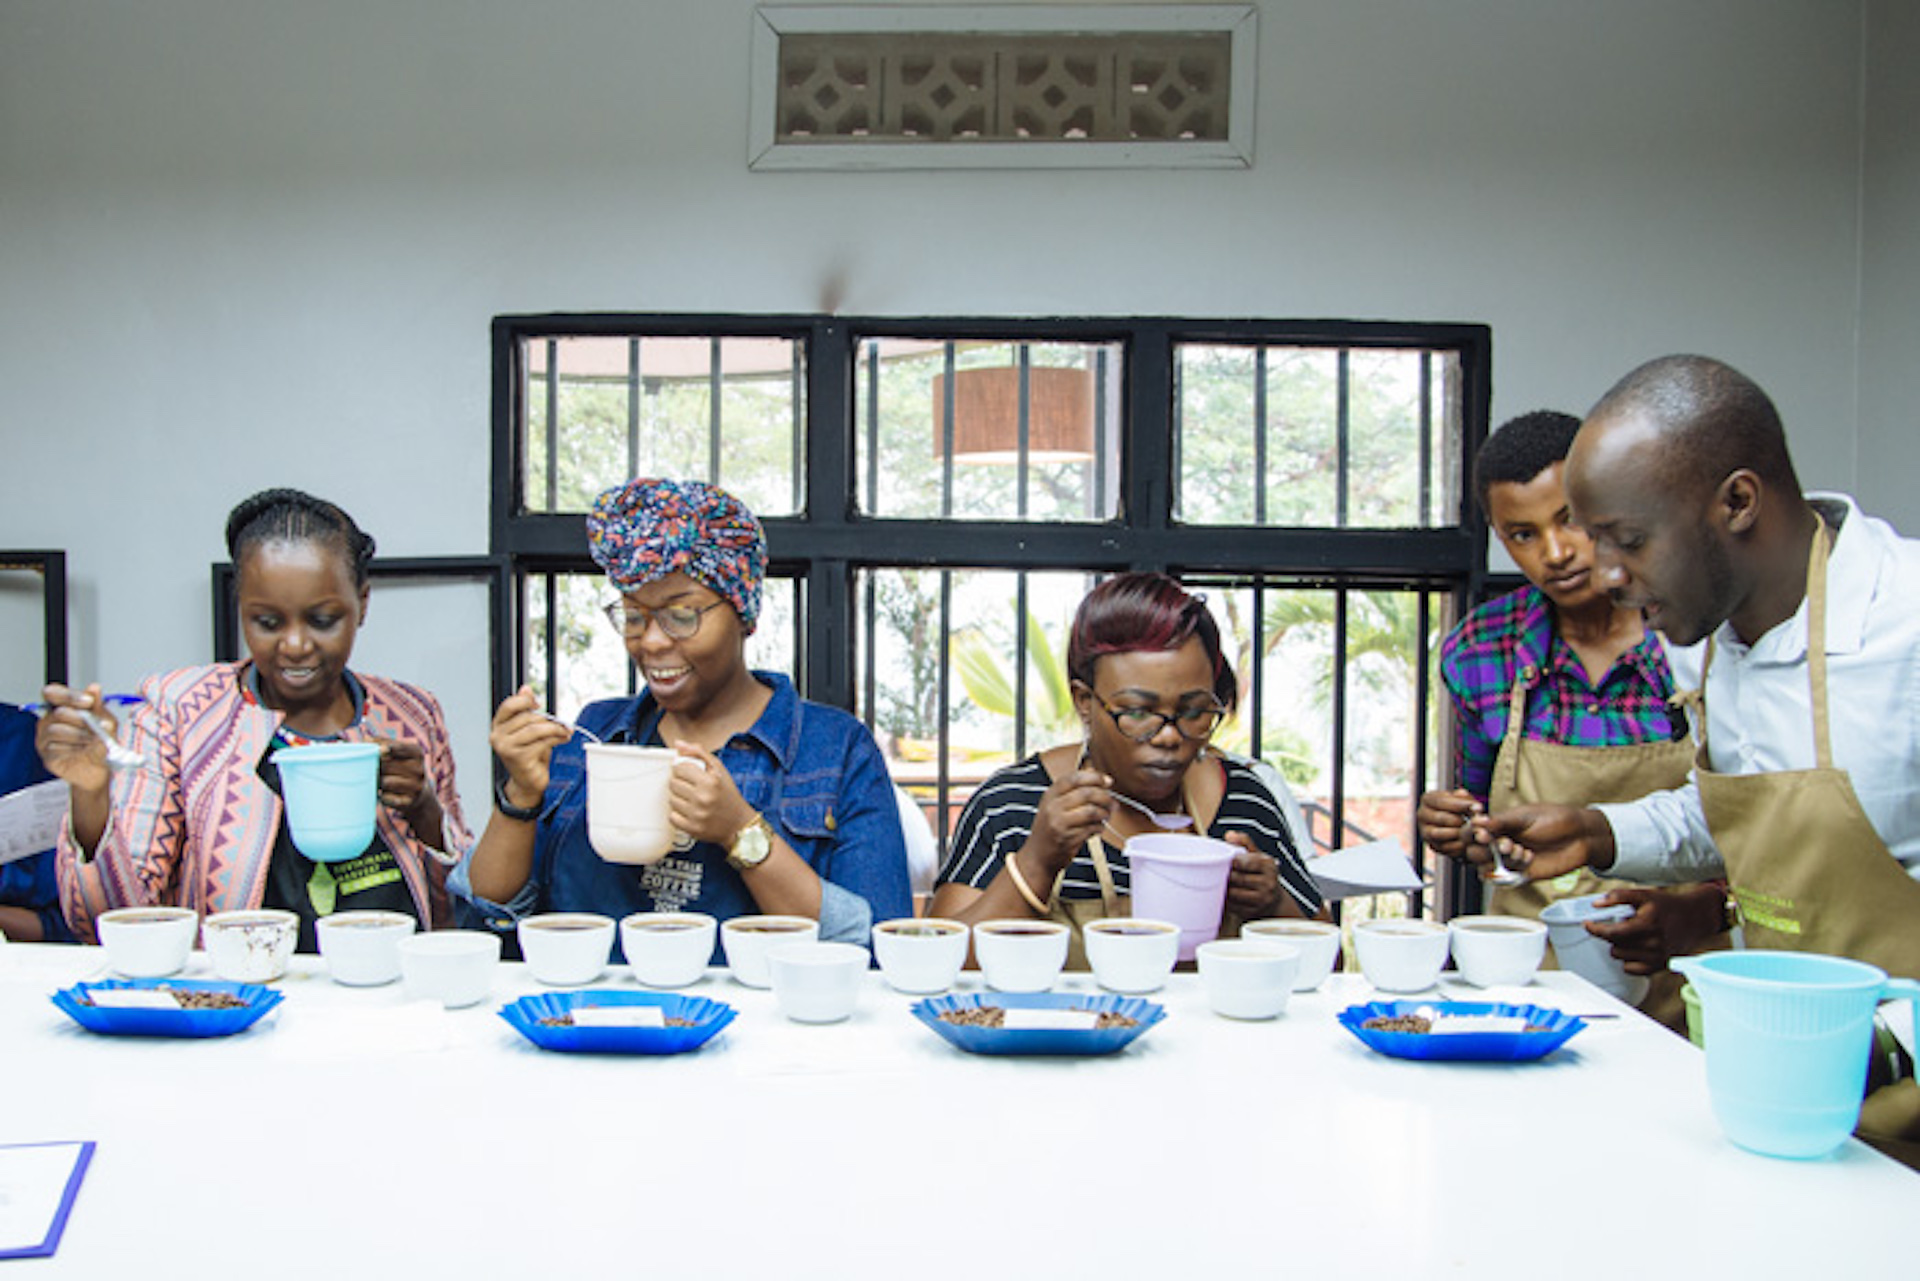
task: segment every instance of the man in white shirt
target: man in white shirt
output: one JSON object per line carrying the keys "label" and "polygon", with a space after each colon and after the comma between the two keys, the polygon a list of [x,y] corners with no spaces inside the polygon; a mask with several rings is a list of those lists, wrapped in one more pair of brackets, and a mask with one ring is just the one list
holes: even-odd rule
{"label": "man in white shirt", "polygon": [[[1690,880],[1725,872],[1747,945],[1852,956],[1908,978],[1920,978],[1920,545],[1838,496],[1802,495],[1774,406],[1757,385],[1719,361],[1677,355],[1648,363],[1623,378],[1589,414],[1568,457],[1566,480],[1575,519],[1590,532],[1602,586],[1679,645],[1705,640],[1704,732],[1689,783],[1631,804],[1590,808],[1522,806],[1483,819],[1480,835],[1520,857],[1536,880],[1585,865],[1642,880]],[[1920,1138],[1920,1105],[1878,1132]],[[1665,943],[1680,943],[1709,922],[1661,923]],[[1911,1080],[1899,1086],[1903,1104],[1920,1104]],[[1861,1131],[1877,1127],[1872,1099]]]}

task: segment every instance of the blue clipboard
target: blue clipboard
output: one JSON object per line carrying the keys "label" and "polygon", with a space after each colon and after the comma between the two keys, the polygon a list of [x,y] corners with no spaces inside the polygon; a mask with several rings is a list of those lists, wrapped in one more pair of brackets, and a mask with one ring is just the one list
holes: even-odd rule
{"label": "blue clipboard", "polygon": [[36,1244],[17,1245],[12,1247],[0,1246],[0,1259],[51,1257],[56,1251],[78,1192],[95,1150],[94,1141],[77,1142],[49,1142],[0,1145],[0,1152],[29,1148],[73,1148],[75,1156],[56,1207],[43,1239]]}

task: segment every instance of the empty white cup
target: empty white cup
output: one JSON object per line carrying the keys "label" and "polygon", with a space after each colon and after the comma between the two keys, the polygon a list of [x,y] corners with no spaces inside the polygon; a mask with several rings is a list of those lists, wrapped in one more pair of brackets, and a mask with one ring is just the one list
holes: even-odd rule
{"label": "empty white cup", "polygon": [[1195,956],[1211,1009],[1225,1017],[1246,1020],[1268,1020],[1284,1012],[1293,989],[1300,958],[1299,949],[1289,943],[1254,939],[1214,940],[1198,946]]}
{"label": "empty white cup", "polygon": [[875,924],[872,933],[873,950],[888,984],[902,993],[927,994],[943,992],[954,985],[965,962],[971,933],[963,922],[936,918],[904,918]]}
{"label": "empty white cup", "polygon": [[1408,918],[1381,918],[1358,921],[1353,928],[1356,949],[1363,974],[1374,988],[1388,992],[1419,992],[1435,986],[1449,953],[1448,928],[1430,921]]}
{"label": "empty white cup", "polygon": [[490,992],[501,949],[500,936],[476,931],[450,930],[416,934],[401,940],[399,946],[404,984],[409,997],[435,1001],[450,1009],[470,1006],[484,1000]]}
{"label": "empty white cup", "polygon": [[114,909],[95,917],[96,935],[106,951],[110,969],[129,978],[159,978],[174,975],[186,966],[199,930],[199,915],[190,908],[152,906]]}
{"label": "empty white cup", "polygon": [[1628,1004],[1636,1004],[1646,996],[1650,980],[1627,973],[1622,962],[1613,956],[1611,944],[1589,933],[1584,926],[1590,921],[1615,921],[1628,919],[1635,911],[1630,904],[1617,904],[1604,908],[1595,906],[1599,894],[1560,899],[1543,909],[1540,919],[1547,929],[1559,967],[1573,973]]}
{"label": "empty white cup", "polygon": [[231,982],[255,983],[268,982],[284,976],[299,934],[299,918],[293,912],[275,909],[226,911],[207,916],[202,929],[203,943],[216,976]]}
{"label": "empty white cup", "polygon": [[1065,966],[1071,939],[1069,927],[1058,922],[1033,919],[988,920],[975,925],[973,932],[974,952],[988,985],[996,990],[1013,993],[1049,991]]}
{"label": "empty white cup", "polygon": [[1544,959],[1548,928],[1537,920],[1503,915],[1472,915],[1454,918],[1449,924],[1450,952],[1457,969],[1468,983],[1480,987],[1523,985],[1530,982]]}
{"label": "empty white cup", "polygon": [[621,921],[621,945],[630,971],[637,982],[646,987],[671,989],[688,986],[702,979],[710,963],[717,933],[717,919],[702,912],[632,913]]}
{"label": "empty white cup", "polygon": [[615,930],[613,919],[596,913],[544,913],[522,919],[516,928],[522,956],[536,979],[550,986],[581,986],[597,980],[605,969],[611,953]]}
{"label": "empty white cup", "polygon": [[1083,942],[1088,962],[1097,982],[1107,990],[1124,994],[1143,994],[1163,988],[1176,962],[1181,942],[1181,928],[1174,923],[1142,918],[1107,918],[1088,922],[1083,929]]}
{"label": "empty white cup", "polygon": [[1240,937],[1252,940],[1282,942],[1298,948],[1301,959],[1294,980],[1294,990],[1298,992],[1315,990],[1330,976],[1338,959],[1340,948],[1340,931],[1338,926],[1326,922],[1292,918],[1271,918],[1243,923]]}
{"label": "empty white cup", "polygon": [[847,943],[815,942],[781,944],[768,950],[766,957],[770,981],[776,1003],[789,1020],[806,1023],[828,1023],[841,1021],[852,1015],[870,959],[867,950]]}
{"label": "empty white cup", "polygon": [[319,918],[316,923],[316,941],[334,982],[349,986],[378,986],[398,980],[401,974],[399,942],[414,933],[418,924],[412,916],[394,911],[350,911]]}
{"label": "empty white cup", "polygon": [[723,951],[734,979],[747,987],[768,988],[771,982],[766,955],[773,947],[817,940],[818,922],[807,917],[780,915],[749,915],[732,918],[722,923],[720,929]]}
{"label": "empty white cup", "polygon": [[670,748],[591,743],[586,745],[588,841],[605,861],[624,864],[651,864],[679,845],[685,846],[687,838],[672,827],[669,817],[669,787],[674,769],[682,759],[691,767],[705,768],[697,758],[684,758]]}

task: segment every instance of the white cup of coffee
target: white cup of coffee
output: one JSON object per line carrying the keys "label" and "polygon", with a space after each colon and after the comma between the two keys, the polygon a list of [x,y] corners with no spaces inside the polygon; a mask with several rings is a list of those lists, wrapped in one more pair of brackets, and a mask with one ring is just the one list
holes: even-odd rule
{"label": "white cup of coffee", "polygon": [[702,979],[712,958],[718,925],[714,916],[693,912],[634,913],[621,920],[621,945],[629,969],[636,981],[645,987],[670,989],[688,986]]}
{"label": "white cup of coffee", "polygon": [[723,951],[733,977],[744,986],[766,989],[771,984],[766,955],[772,948],[797,943],[818,941],[818,922],[806,917],[783,915],[746,915],[732,918],[722,923],[720,929]]}
{"label": "white cup of coffee", "polygon": [[954,985],[965,962],[971,934],[965,923],[941,918],[904,918],[875,924],[872,933],[873,949],[887,983],[898,991],[915,994],[930,994],[946,991]]}
{"label": "white cup of coffee", "polygon": [[1465,981],[1477,987],[1514,986],[1530,983],[1544,958],[1548,935],[1547,927],[1537,920],[1503,915],[1471,915],[1454,918],[1449,924],[1450,950],[1454,963]]}
{"label": "white cup of coffee", "polygon": [[604,861],[625,864],[652,864],[674,849],[689,847],[691,839],[672,827],[669,816],[669,789],[674,770],[684,761],[687,768],[706,768],[698,758],[683,757],[670,748],[612,744],[586,744],[585,749],[587,768],[587,811],[589,843]]}
{"label": "white cup of coffee", "polygon": [[1072,934],[1067,926],[1055,921],[1032,919],[1004,919],[981,922],[973,927],[974,952],[988,985],[998,991],[1013,993],[1044,992],[1051,988],[1065,966]]}
{"label": "white cup of coffee", "polygon": [[1449,953],[1448,927],[1418,918],[1375,918],[1354,923],[1354,938],[1360,966],[1368,982],[1377,990],[1389,992],[1420,992],[1435,986]]}
{"label": "white cup of coffee", "polygon": [[1315,990],[1330,976],[1337,961],[1340,949],[1340,931],[1338,926],[1326,922],[1292,918],[1270,918],[1243,923],[1240,936],[1244,939],[1287,943],[1300,951],[1300,960],[1294,983],[1294,991],[1299,992]]}
{"label": "white cup of coffee", "polygon": [[193,909],[167,906],[117,908],[100,914],[95,921],[97,937],[105,949],[110,969],[129,978],[160,978],[174,975],[186,966],[199,930],[199,917]]}
{"label": "white cup of coffee", "polygon": [[1181,939],[1181,928],[1174,923],[1142,918],[1106,918],[1088,922],[1083,929],[1083,943],[1090,967],[1098,983],[1107,990],[1123,994],[1142,994],[1162,989],[1175,964]]}
{"label": "white cup of coffee", "polygon": [[546,986],[579,987],[597,980],[606,968],[614,940],[615,924],[612,918],[593,913],[561,912],[533,915],[520,921],[516,929],[523,957],[535,978]]}
{"label": "white cup of coffee", "polygon": [[399,942],[415,932],[418,921],[404,912],[370,910],[342,912],[319,918],[316,923],[316,941],[334,982],[348,986],[377,986],[393,982],[401,977]]}
{"label": "white cup of coffee", "polygon": [[1244,1020],[1265,1020],[1283,1014],[1294,987],[1301,951],[1290,943],[1245,938],[1205,942],[1196,949],[1196,960],[1210,1007],[1221,1016]]}
{"label": "white cup of coffee", "polygon": [[275,909],[225,911],[206,917],[201,936],[215,975],[230,982],[255,983],[273,981],[284,975],[298,939],[299,919],[293,912]]}

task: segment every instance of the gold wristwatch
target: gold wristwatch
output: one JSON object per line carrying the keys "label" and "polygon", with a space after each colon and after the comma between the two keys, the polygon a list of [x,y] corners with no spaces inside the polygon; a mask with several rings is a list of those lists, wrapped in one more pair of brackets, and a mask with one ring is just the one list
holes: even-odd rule
{"label": "gold wristwatch", "polygon": [[739,871],[749,871],[761,865],[771,853],[773,832],[764,815],[756,814],[753,821],[734,835],[727,848],[727,862]]}

